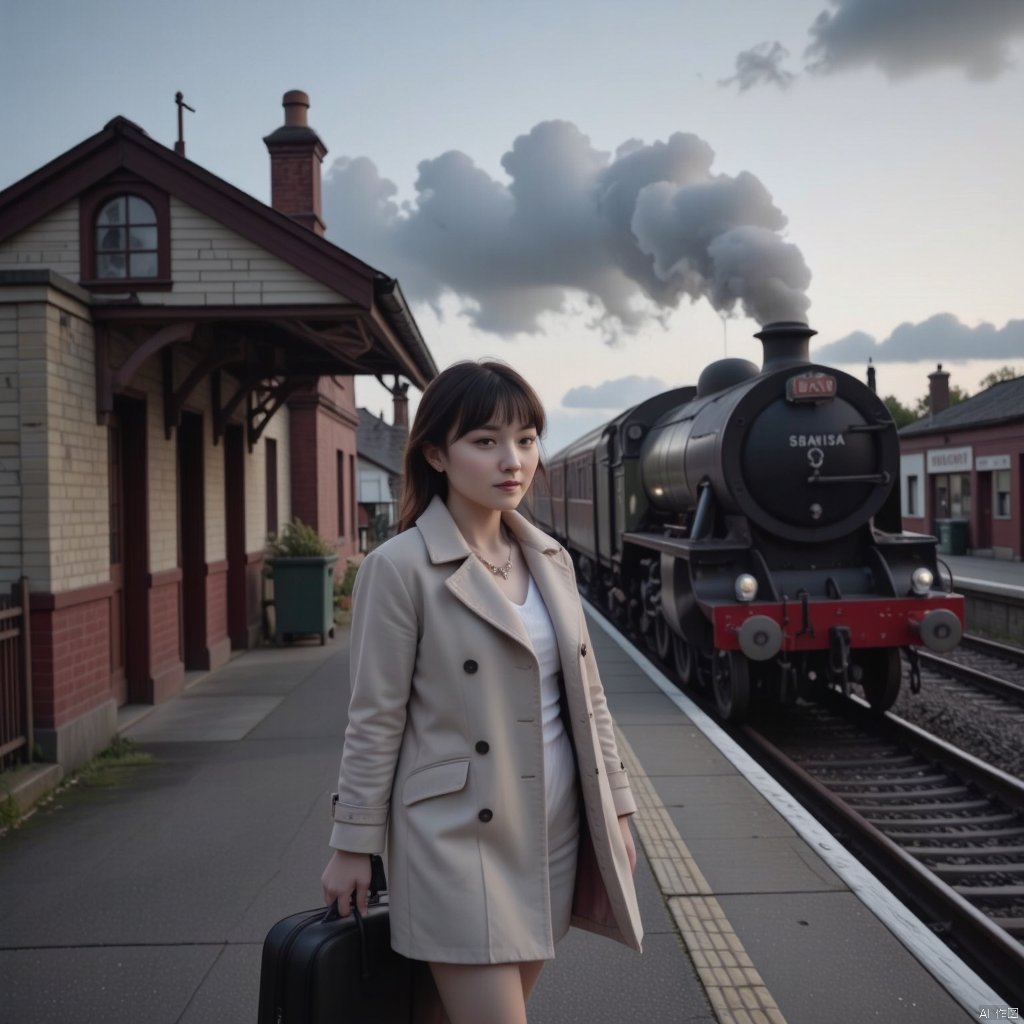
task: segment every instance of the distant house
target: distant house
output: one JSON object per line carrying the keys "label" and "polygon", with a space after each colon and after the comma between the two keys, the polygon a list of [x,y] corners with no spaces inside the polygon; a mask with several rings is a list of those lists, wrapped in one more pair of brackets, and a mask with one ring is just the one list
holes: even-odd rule
{"label": "distant house", "polygon": [[183,144],[171,151],[123,117],[0,193],[0,568],[0,582],[10,585],[25,575],[30,585],[35,736],[46,757],[73,769],[110,741],[121,705],[158,702],[182,689],[188,671],[213,669],[259,638],[265,540],[294,515],[315,527],[344,556],[357,552],[356,412],[352,374],[392,374],[423,388],[437,370],[397,282],[323,238],[320,174],[325,147],[307,122],[308,96],[295,90],[284,96],[285,124],[264,139],[270,154],[272,207],[266,206],[185,157]]}
{"label": "distant house", "polygon": [[1020,560],[1024,551],[1024,518],[1021,510],[1024,499],[1024,378],[1001,382],[956,405],[949,406],[949,374],[940,367],[930,375],[930,414],[900,430],[901,463],[900,482],[904,524],[908,530],[951,535],[969,553]]}
{"label": "distant house", "polygon": [[391,425],[365,408],[360,408],[357,436],[359,489],[358,494],[360,551],[367,551],[393,533],[397,523],[400,508],[404,450],[408,435],[407,414],[407,401],[404,394],[395,397],[395,423]]}

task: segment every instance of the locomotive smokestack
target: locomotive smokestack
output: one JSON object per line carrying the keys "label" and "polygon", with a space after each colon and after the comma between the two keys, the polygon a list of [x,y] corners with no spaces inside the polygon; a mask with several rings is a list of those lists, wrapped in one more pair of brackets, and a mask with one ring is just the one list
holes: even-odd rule
{"label": "locomotive smokestack", "polygon": [[810,362],[809,349],[809,339],[818,333],[806,324],[798,321],[778,321],[766,325],[754,336],[762,341],[764,353],[762,373],[793,365]]}

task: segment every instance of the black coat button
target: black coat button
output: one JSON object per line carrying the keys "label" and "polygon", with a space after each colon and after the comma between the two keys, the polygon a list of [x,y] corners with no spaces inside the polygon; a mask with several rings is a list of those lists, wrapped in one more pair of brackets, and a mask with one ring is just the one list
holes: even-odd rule
{"label": "black coat button", "polygon": [[470,659],[465,661],[463,667],[465,672],[469,674],[477,673],[478,667],[478,663],[474,660]]}
{"label": "black coat button", "polygon": [[478,813],[478,817],[481,822],[486,823],[490,821],[493,817],[493,813],[489,808],[484,808]]}
{"label": "black coat button", "polygon": [[483,755],[489,753],[489,744],[485,741],[480,740],[475,744],[475,748],[476,752]]}
{"label": "black coat button", "polygon": [[587,655],[587,651],[588,649],[586,644],[584,643],[581,647],[580,655],[584,657]]}

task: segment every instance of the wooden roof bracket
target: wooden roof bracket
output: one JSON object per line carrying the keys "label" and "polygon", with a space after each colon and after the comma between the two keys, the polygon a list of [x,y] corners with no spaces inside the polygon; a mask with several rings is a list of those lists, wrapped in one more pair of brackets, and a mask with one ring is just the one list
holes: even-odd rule
{"label": "wooden roof bracket", "polygon": [[[240,354],[238,346],[233,343],[221,348],[212,348],[201,361],[194,366],[186,378],[175,391],[173,384],[173,351],[169,346],[163,350],[164,362],[163,382],[164,386],[165,438],[170,441],[174,429],[178,426],[182,409],[189,396],[207,375],[212,375],[223,366],[229,363],[238,361]],[[220,438],[215,433],[214,444]]]}
{"label": "wooden roof bracket", "polygon": [[265,385],[262,381],[248,393],[247,434],[248,450],[250,455],[269,422],[294,391],[309,384],[311,379],[298,376],[294,376],[276,380],[270,384]]}
{"label": "wooden roof bracket", "polygon": [[96,331],[97,420],[101,424],[108,424],[114,408],[114,396],[124,391],[140,368],[149,358],[175,343],[191,341],[197,323],[191,321],[170,324],[160,328],[141,345],[136,348],[120,367],[114,369],[109,366],[110,339],[109,330],[105,324],[98,324]]}

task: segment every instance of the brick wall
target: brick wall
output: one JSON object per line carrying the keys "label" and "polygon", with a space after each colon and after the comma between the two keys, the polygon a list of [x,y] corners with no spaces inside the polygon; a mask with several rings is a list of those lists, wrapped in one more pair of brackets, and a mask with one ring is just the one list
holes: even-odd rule
{"label": "brick wall", "polygon": [[98,597],[71,606],[33,610],[31,615],[33,678],[33,709],[36,725],[47,728],[57,728],[91,710],[110,696],[109,597]]}
{"label": "brick wall", "polygon": [[180,595],[180,573],[169,573],[150,589],[149,606],[150,650],[150,662],[152,674],[158,677],[169,667],[181,664],[179,607]]}
{"label": "brick wall", "polygon": [[20,401],[20,371],[18,341],[18,308],[13,305],[0,304],[0,583],[4,588],[16,582],[22,573],[21,533],[22,529],[22,469],[20,439],[21,406]]}
{"label": "brick wall", "polygon": [[[350,472],[350,457],[355,457],[357,415],[355,410],[353,378],[343,377],[337,382],[331,378],[321,378],[317,388],[298,396],[289,406],[291,415],[292,500],[294,515],[312,526],[329,541],[335,542],[338,555],[343,558],[357,553],[357,532],[355,524],[353,483]],[[345,487],[345,536],[339,537],[337,469],[339,451],[344,455]]]}

